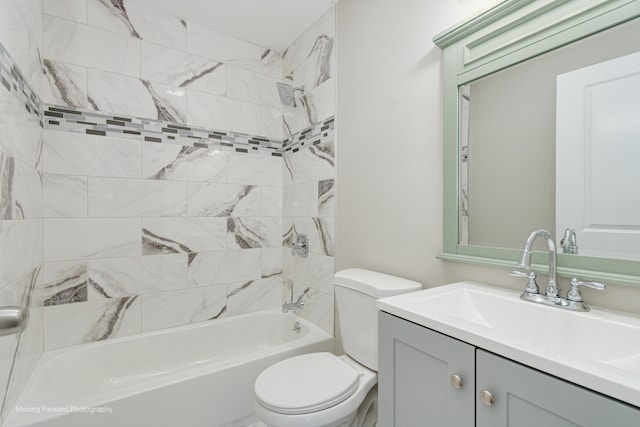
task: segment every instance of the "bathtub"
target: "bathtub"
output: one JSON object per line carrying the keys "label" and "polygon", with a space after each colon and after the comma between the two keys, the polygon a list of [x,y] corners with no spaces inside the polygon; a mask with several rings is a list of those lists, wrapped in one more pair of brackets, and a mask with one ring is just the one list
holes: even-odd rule
{"label": "bathtub", "polygon": [[[48,427],[99,427],[152,425],[159,427],[188,427],[247,426],[256,421],[252,409],[254,380],[264,368],[287,357],[310,352],[333,350],[333,338],[321,329],[293,314],[285,314],[275,311],[263,311],[228,318],[50,351],[43,354],[7,420],[5,427],[31,426]],[[293,329],[296,321],[300,324],[299,333]]]}

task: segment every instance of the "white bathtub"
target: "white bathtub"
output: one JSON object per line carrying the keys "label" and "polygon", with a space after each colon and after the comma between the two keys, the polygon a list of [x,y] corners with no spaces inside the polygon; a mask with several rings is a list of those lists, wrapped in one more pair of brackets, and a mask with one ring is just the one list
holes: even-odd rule
{"label": "white bathtub", "polygon": [[[6,427],[30,426],[53,427],[103,427],[120,426],[193,427],[246,426],[255,421],[252,409],[254,380],[263,369],[279,360],[298,354],[319,351],[333,351],[333,337],[296,315],[270,311],[263,311],[234,317],[67,348],[44,353],[7,420]],[[300,332],[293,331],[295,321],[301,324]]]}

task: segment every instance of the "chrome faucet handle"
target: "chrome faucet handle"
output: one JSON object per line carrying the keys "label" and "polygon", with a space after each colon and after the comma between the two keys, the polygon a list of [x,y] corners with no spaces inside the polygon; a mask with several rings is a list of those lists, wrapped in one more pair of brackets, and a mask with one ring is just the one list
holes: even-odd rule
{"label": "chrome faucet handle", "polygon": [[523,278],[527,278],[528,282],[526,287],[525,292],[531,294],[539,294],[539,288],[536,279],[537,276],[535,272],[526,272],[518,270],[513,270],[508,274],[513,277]]}
{"label": "chrome faucet handle", "polygon": [[570,281],[571,287],[567,295],[567,300],[577,302],[582,302],[583,300],[579,287],[583,286],[602,291],[606,290],[606,285],[602,283],[596,282],[584,282],[574,277]]}

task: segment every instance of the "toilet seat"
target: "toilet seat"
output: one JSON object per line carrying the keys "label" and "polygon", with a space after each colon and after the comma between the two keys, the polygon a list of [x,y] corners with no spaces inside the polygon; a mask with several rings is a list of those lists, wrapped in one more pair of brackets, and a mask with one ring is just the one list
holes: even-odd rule
{"label": "toilet seat", "polygon": [[[277,363],[264,370],[258,377],[255,383],[254,390],[258,402],[267,409],[281,414],[290,415],[308,414],[326,409],[339,404],[354,394],[358,388],[359,382],[359,374],[353,367],[340,358],[330,353],[311,353],[290,358]],[[290,386],[283,389],[282,384],[286,384]]]}

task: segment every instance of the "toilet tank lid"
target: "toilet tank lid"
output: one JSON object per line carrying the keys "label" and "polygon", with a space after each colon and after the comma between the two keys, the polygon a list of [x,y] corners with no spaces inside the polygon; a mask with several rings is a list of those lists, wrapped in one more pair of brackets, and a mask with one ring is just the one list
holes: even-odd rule
{"label": "toilet tank lid", "polygon": [[335,273],[334,280],[335,285],[356,290],[376,298],[380,298],[416,291],[422,289],[422,285],[417,282],[386,274],[364,269],[356,268],[352,268],[339,271]]}

